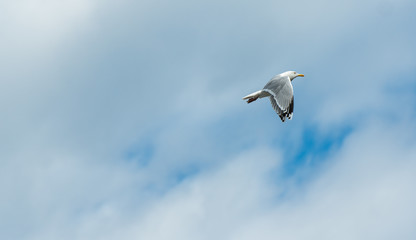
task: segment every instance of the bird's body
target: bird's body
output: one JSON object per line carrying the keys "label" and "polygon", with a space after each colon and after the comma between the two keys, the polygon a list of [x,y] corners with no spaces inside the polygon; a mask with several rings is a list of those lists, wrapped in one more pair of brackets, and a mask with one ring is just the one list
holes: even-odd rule
{"label": "bird's body", "polygon": [[303,74],[299,74],[293,71],[288,71],[275,76],[265,85],[263,89],[255,92],[244,97],[243,100],[247,100],[247,103],[251,103],[259,98],[269,97],[273,108],[279,116],[283,123],[286,118],[291,119],[293,114],[294,102],[293,87],[291,81],[295,78],[299,76],[303,77]]}

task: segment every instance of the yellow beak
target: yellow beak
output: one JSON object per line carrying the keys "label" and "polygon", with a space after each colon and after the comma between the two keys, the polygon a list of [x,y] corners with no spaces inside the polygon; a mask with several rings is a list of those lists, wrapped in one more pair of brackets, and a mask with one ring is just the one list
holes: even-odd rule
{"label": "yellow beak", "polygon": [[304,74],[298,74],[299,77],[304,77]]}

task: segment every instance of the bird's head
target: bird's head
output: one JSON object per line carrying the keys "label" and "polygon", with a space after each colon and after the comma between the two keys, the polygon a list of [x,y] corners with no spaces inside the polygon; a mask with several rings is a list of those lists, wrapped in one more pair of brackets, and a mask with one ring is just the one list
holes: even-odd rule
{"label": "bird's head", "polygon": [[297,77],[304,77],[304,75],[296,72],[294,71],[288,71],[284,73],[281,75],[288,76],[289,76],[290,80],[292,80]]}

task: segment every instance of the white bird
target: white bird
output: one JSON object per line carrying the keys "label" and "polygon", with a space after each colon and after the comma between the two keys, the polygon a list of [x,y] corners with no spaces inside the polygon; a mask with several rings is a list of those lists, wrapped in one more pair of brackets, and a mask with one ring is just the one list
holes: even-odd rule
{"label": "white bird", "polygon": [[244,97],[243,96],[243,100],[247,100],[247,103],[251,103],[259,98],[269,97],[271,102],[272,106],[283,122],[284,122],[286,118],[291,119],[292,115],[293,115],[294,101],[293,87],[291,83],[292,80],[297,77],[303,77],[305,76],[294,71],[288,71],[283,73],[282,73],[275,76],[265,85],[263,89],[255,92]]}

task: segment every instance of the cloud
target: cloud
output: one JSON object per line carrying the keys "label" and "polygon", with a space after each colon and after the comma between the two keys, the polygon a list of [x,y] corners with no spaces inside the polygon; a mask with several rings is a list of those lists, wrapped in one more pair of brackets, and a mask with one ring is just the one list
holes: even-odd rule
{"label": "cloud", "polygon": [[293,239],[329,239],[374,238],[387,239],[399,235],[405,239],[411,239],[416,234],[411,223],[415,221],[415,210],[413,206],[416,195],[411,184],[416,180],[414,174],[416,152],[409,145],[415,146],[415,137],[405,133],[410,124],[403,123],[393,127],[385,123],[376,123],[372,126],[367,125],[350,136],[340,150],[331,157],[331,161],[304,185],[292,185],[291,181],[271,180],[275,168],[280,168],[276,161],[276,153],[261,149],[242,154],[213,172],[186,181],[170,191],[164,198],[149,210],[149,215],[145,215],[144,219],[131,227],[132,233],[124,237],[133,236],[149,239],[210,239],[214,238],[233,239],[274,239],[278,238]]}
{"label": "cloud", "polygon": [[[410,183],[414,181],[414,138],[410,134],[414,128],[414,43],[415,36],[412,26],[414,4],[410,1],[350,2],[340,5],[325,1],[311,3],[304,1],[286,3],[271,1],[249,3],[212,1],[208,3],[174,2],[122,2],[66,1],[57,5],[48,1],[7,1],[1,3],[1,27],[7,34],[1,41],[0,105],[4,117],[0,121],[0,188],[4,190],[0,204],[2,239],[129,239],[133,238],[160,239],[243,239],[280,237],[289,239],[318,238],[386,238],[400,233],[404,239],[416,236],[409,223],[414,222],[414,193]],[[262,87],[272,75],[290,69],[304,73],[306,77],[295,81],[295,114],[292,120],[282,125],[266,100],[247,105],[240,98]]]}
{"label": "cloud", "polygon": [[[414,176],[413,169],[415,164],[414,160],[415,152],[407,148],[408,144],[414,144],[414,138],[404,133],[408,125],[397,126],[386,131],[386,126],[382,124],[377,125],[357,132],[349,137],[341,150],[331,158],[331,163],[318,177],[308,184],[307,188],[296,194],[294,199],[289,199],[269,213],[247,224],[244,231],[237,233],[235,239],[252,239],[259,235],[265,239],[285,238],[290,239],[331,239],[336,238],[345,239],[358,238],[356,239],[373,238],[387,239],[398,234],[405,239],[411,239],[415,233],[410,223],[415,221],[415,210],[412,206],[412,202],[416,196],[411,186]],[[390,141],[397,138],[399,134],[401,140],[395,141]],[[400,154],[400,158],[394,157]]]}
{"label": "cloud", "polygon": [[[416,196],[412,183],[416,180],[414,174],[416,153],[413,149],[416,143],[415,138],[407,130],[409,126],[415,128],[414,124],[403,122],[393,126],[384,122],[376,122],[364,126],[347,138],[342,148],[330,157],[331,161],[318,171],[311,175],[305,184],[297,185],[295,179],[278,178],[282,174],[280,154],[274,150],[261,148],[246,151],[211,169],[187,179],[158,197],[142,205],[127,201],[131,205],[127,208],[119,200],[127,191],[118,191],[122,195],[110,197],[111,200],[85,211],[76,224],[71,226],[63,225],[54,226],[61,230],[54,235],[48,230],[46,235],[38,235],[38,239],[53,239],[63,232],[68,232],[67,238],[140,239],[210,239],[214,238],[233,239],[274,239],[278,238],[297,239],[327,239],[376,238],[387,239],[398,234],[404,239],[410,239],[416,235],[412,224],[415,220],[415,210],[413,206]],[[92,190],[93,196],[97,196],[96,188]]]}

